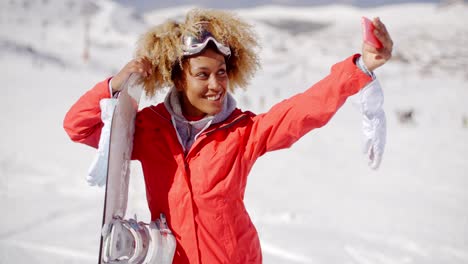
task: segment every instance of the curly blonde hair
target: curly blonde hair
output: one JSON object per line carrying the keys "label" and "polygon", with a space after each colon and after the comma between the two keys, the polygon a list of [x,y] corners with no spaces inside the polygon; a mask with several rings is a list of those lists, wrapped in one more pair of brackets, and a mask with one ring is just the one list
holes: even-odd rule
{"label": "curly blonde hair", "polygon": [[179,23],[169,20],[162,24],[152,28],[142,35],[138,41],[135,56],[138,57],[147,57],[151,62],[154,68],[153,74],[143,80],[145,93],[149,96],[152,96],[159,90],[165,87],[170,87],[175,85],[180,77],[176,72],[183,70],[184,64],[184,60],[182,46],[182,38],[185,34],[200,35],[200,24],[204,23],[208,25],[208,29],[213,36],[220,42],[227,43],[231,50],[231,56],[226,58],[227,70],[230,83],[229,89],[233,91],[235,87],[245,88],[260,66],[257,55],[258,47],[257,37],[250,24],[243,21],[235,15],[226,11],[212,10],[192,9],[186,15],[185,22]]}

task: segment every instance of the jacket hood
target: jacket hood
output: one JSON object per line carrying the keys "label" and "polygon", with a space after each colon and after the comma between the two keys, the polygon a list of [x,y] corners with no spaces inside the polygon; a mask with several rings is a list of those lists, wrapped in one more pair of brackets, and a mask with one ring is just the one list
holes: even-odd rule
{"label": "jacket hood", "polygon": [[222,122],[228,118],[236,108],[237,103],[231,94],[227,92],[223,103],[223,107],[221,112],[213,116],[206,116],[200,120],[194,121],[188,121],[184,116],[182,112],[182,107],[180,102],[179,93],[173,86],[165,97],[164,104],[171,116],[171,120],[178,134],[179,140],[185,151],[189,149],[198,136],[211,125]]}

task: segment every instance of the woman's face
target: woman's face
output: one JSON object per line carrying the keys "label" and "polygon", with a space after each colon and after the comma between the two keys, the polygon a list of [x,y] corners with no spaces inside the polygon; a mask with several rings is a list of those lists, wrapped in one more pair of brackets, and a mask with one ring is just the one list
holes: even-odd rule
{"label": "woman's face", "polygon": [[188,66],[184,67],[183,75],[185,80],[184,85],[178,88],[182,93],[182,107],[184,114],[192,117],[210,115],[214,115],[222,111],[223,104],[226,97],[227,89],[229,81],[227,73],[226,64],[224,56],[211,49],[207,49],[198,55],[188,59]]}

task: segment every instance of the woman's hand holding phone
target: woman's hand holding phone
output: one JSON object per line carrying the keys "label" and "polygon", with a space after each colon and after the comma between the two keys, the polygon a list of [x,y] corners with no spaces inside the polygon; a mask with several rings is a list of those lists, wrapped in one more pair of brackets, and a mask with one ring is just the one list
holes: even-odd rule
{"label": "woman's hand holding phone", "polygon": [[392,56],[393,42],[384,24],[380,20],[379,18],[375,18],[371,21],[370,19],[363,17],[361,21],[362,25],[363,35],[363,49],[362,53],[364,63],[369,70],[372,71],[386,63]]}

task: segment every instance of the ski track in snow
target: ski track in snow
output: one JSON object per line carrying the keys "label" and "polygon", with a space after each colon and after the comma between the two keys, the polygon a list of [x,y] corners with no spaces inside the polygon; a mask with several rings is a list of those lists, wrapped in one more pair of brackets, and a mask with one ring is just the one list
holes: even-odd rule
{"label": "ski track in snow", "polygon": [[14,247],[30,251],[44,253],[52,255],[51,258],[54,256],[58,256],[63,257],[68,259],[72,259],[75,261],[81,261],[90,262],[97,259],[96,255],[88,252],[78,251],[73,249],[62,247],[49,245],[42,243],[32,243],[24,241],[7,240],[0,240],[0,244],[4,249],[8,247]]}
{"label": "ski track in snow", "polygon": [[351,246],[347,246],[346,245],[345,250],[352,258],[356,263],[361,264],[400,264],[409,263],[408,259],[399,260],[393,259],[384,255],[384,254],[377,252],[373,252],[366,249],[364,249],[356,248]]}
{"label": "ski track in snow", "polygon": [[261,241],[261,245],[263,253],[264,254],[268,254],[279,258],[283,260],[284,261],[288,261],[288,263],[309,263],[313,264],[318,262],[313,261],[310,257],[304,256],[296,252],[291,251],[287,251],[279,247],[269,243],[262,240]]}

